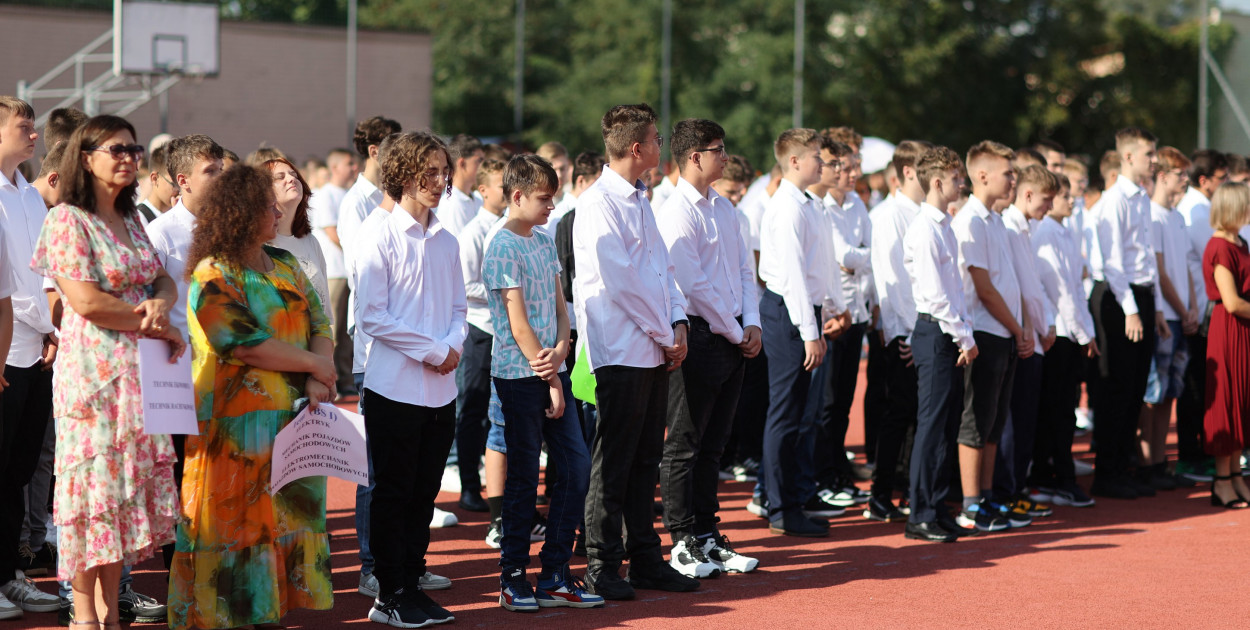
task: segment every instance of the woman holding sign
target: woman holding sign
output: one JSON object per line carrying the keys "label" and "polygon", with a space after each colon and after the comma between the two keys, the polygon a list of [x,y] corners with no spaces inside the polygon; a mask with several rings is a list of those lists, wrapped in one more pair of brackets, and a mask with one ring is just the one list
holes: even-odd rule
{"label": "woman holding sign", "polygon": [[275,237],[280,216],[267,170],[238,164],[212,183],[198,217],[189,256],[188,326],[194,351],[193,367],[200,435],[188,436],[181,501],[186,522],[179,526],[168,607],[170,627],[224,628],[275,625],[292,608],[329,609],[333,604],[328,537],[325,527],[325,477],[306,477],[292,482],[272,496],[268,490],[274,437],[295,415],[292,403],[304,396],[313,404],[333,401],[336,376],[332,358],[331,326],[316,292],[293,254],[265,245]]}
{"label": "woman holding sign", "polygon": [[141,337],[168,339],[174,360],[186,349],[180,331],[169,324],[168,313],[177,295],[175,284],[162,268],[135,210],[136,173],[145,149],[135,142],[135,128],[121,117],[95,116],[71,135],[59,170],[61,203],[45,219],[31,264],[36,271],[54,280],[65,299],[60,331],[61,342],[53,384],[57,436],[55,466],[55,521],[59,528],[59,579],[73,581],[75,624],[101,623],[106,628],[117,628],[119,582],[123,564],[136,564],[173,539],[177,513],[173,468],[176,456],[168,435],[145,435],[138,366],[138,342]]}

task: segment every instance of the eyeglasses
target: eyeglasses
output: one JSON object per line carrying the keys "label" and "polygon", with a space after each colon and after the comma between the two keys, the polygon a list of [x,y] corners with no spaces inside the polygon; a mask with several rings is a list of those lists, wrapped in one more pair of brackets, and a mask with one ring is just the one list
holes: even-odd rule
{"label": "eyeglasses", "polygon": [[837,172],[843,171],[843,166],[841,162],[837,160],[831,161],[825,161],[821,161],[823,167],[832,169]]}
{"label": "eyeglasses", "polygon": [[138,144],[124,145],[126,144],[114,144],[107,146],[96,146],[91,148],[90,151],[99,151],[109,153],[114,159],[121,160],[128,154],[136,161],[141,160],[145,153],[145,147]]}
{"label": "eyeglasses", "polygon": [[664,142],[664,137],[660,135],[657,135],[655,139],[656,144],[661,147],[663,146]]}
{"label": "eyeglasses", "polygon": [[693,150],[696,152],[718,152],[722,156],[727,155],[726,146],[721,144],[720,146],[702,149]]}

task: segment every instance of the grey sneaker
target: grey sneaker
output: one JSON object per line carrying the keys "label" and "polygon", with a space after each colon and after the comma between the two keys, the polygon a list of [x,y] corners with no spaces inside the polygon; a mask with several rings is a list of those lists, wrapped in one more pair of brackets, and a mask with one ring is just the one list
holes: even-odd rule
{"label": "grey sneaker", "polygon": [[22,618],[24,614],[23,610],[18,606],[9,600],[2,594],[0,594],[0,620],[17,619]]}
{"label": "grey sneaker", "polygon": [[378,594],[379,586],[377,578],[371,573],[366,574],[362,573],[359,580],[358,593],[373,598],[377,598]]}
{"label": "grey sneaker", "polygon": [[420,579],[420,585],[423,590],[429,591],[450,589],[453,583],[449,578],[437,575],[427,571]]}
{"label": "grey sneaker", "polygon": [[127,584],[120,589],[118,603],[120,617],[124,619],[129,618],[134,623],[165,623],[167,618],[167,607],[152,597],[135,592],[131,585]]}
{"label": "grey sneaker", "polygon": [[20,574],[22,576],[8,582],[0,587],[0,593],[14,605],[18,606],[22,611],[31,612],[56,612],[59,608],[59,599],[56,595],[52,595],[38,590],[33,581]]}

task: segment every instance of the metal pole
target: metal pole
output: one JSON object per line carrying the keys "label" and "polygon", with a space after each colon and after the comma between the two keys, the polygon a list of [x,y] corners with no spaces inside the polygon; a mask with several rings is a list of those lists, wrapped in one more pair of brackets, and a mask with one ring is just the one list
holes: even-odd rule
{"label": "metal pole", "polygon": [[160,133],[168,133],[168,122],[169,108],[168,91],[161,91],[158,96],[158,100],[160,123],[159,125]]}
{"label": "metal pole", "polygon": [[1198,125],[1197,144],[1198,148],[1206,148],[1208,144],[1208,111],[1209,107],[1208,86],[1208,48],[1209,4],[1208,0],[1202,0],[1200,17],[1201,21],[1199,61],[1198,92]]}
{"label": "metal pole", "polygon": [[346,71],[346,106],[347,140],[349,147],[354,137],[356,121],[357,60],[357,0],[348,0],[347,32]]}
{"label": "metal pole", "polygon": [[803,118],[802,111],[804,85],[803,80],[804,54],[805,0],[795,0],[794,84],[792,125],[796,128],[801,127]]}
{"label": "metal pole", "polygon": [[[664,0],[662,16],[662,63],[661,86],[661,135],[669,135],[671,128],[671,76],[672,54],[672,0]],[[669,153],[669,147],[663,147],[661,158],[661,168]]]}
{"label": "metal pole", "polygon": [[517,0],[516,9],[515,42],[514,110],[513,114],[515,139],[518,144],[521,142],[523,130],[524,68],[525,4],[525,0]]}

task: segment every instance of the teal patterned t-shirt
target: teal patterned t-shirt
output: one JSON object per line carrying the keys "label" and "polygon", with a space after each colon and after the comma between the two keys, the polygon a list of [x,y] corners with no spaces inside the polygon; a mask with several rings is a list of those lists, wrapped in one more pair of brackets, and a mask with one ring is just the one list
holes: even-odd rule
{"label": "teal patterned t-shirt", "polygon": [[539,230],[534,230],[532,236],[524,237],[502,227],[487,244],[481,276],[488,291],[488,304],[495,331],[491,363],[491,377],[513,379],[531,377],[535,375],[513,336],[501,290],[511,288],[521,288],[529,323],[544,348],[554,347],[558,337],[557,300],[564,300],[558,292],[557,276],[560,272],[556,249],[551,238]]}

